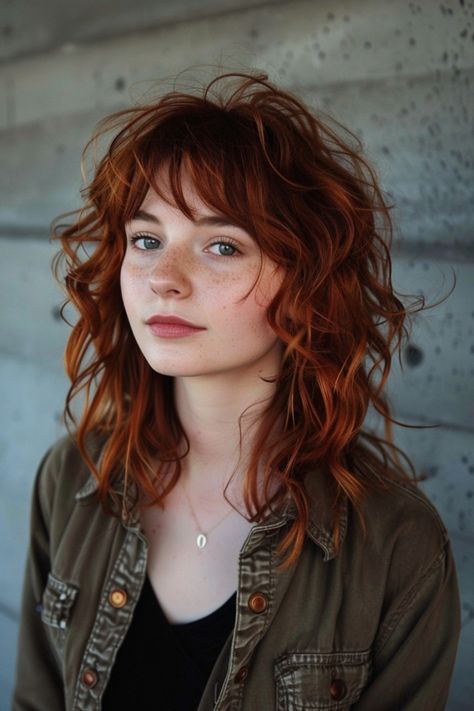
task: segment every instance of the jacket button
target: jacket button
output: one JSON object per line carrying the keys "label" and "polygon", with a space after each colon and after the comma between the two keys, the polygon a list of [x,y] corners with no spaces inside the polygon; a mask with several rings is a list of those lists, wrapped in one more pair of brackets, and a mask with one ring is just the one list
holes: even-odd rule
{"label": "jacket button", "polygon": [[97,676],[96,672],[92,669],[88,668],[83,672],[82,679],[83,684],[88,687],[91,688],[96,684],[98,679]]}
{"label": "jacket button", "polygon": [[244,681],[248,675],[249,670],[247,666],[242,666],[236,674],[234,679],[236,683],[240,683]]}
{"label": "jacket button", "polygon": [[332,680],[330,687],[330,695],[333,700],[339,700],[343,699],[346,694],[347,690],[346,686],[343,680],[337,678]]}
{"label": "jacket button", "polygon": [[256,592],[251,594],[248,601],[248,605],[252,612],[259,614],[266,610],[268,605],[268,601],[266,596],[259,592]]}
{"label": "jacket button", "polygon": [[113,590],[109,594],[109,601],[111,605],[115,608],[120,608],[124,607],[127,602],[128,598],[127,593],[122,588],[118,588]]}

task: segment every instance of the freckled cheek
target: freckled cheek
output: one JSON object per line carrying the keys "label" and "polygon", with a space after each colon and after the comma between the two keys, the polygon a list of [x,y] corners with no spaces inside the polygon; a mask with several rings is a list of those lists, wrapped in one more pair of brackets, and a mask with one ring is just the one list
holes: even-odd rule
{"label": "freckled cheek", "polygon": [[245,338],[257,339],[266,338],[271,332],[271,328],[267,321],[266,314],[266,309],[255,302],[255,294],[251,293],[246,299],[241,300],[246,293],[245,290],[239,289],[232,293],[227,292],[224,300],[222,300],[222,292],[220,301],[213,301],[218,304],[218,319],[225,331],[228,338],[232,340],[237,346]]}
{"label": "freckled cheek", "polygon": [[126,265],[122,267],[120,275],[120,283],[122,299],[124,305],[128,311],[135,306],[134,300],[136,300],[137,296],[143,292],[147,280],[143,274],[143,270],[133,266]]}

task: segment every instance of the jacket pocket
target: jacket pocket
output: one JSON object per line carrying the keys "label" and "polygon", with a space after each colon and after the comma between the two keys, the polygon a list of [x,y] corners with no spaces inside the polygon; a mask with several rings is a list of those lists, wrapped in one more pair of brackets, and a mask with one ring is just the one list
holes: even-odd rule
{"label": "jacket pocket", "polygon": [[43,593],[41,608],[41,620],[48,626],[50,634],[60,649],[63,646],[69,624],[70,614],[72,609],[79,589],[73,584],[61,580],[49,572],[46,587]]}
{"label": "jacket pocket", "polygon": [[362,652],[334,652],[330,653],[310,652],[288,652],[275,660],[274,671],[276,686],[276,711],[306,711],[312,709],[322,711],[345,711],[356,703],[369,679],[371,668],[371,651]]}

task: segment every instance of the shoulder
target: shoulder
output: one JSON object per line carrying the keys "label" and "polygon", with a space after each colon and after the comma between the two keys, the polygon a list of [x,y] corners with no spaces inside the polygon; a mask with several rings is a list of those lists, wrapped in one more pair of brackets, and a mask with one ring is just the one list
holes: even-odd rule
{"label": "shoulder", "polygon": [[360,509],[366,520],[368,535],[373,538],[373,543],[385,546],[399,544],[404,541],[415,543],[426,552],[430,550],[435,554],[448,541],[448,534],[445,526],[437,510],[424,493],[413,482],[389,481],[384,489],[368,493]]}
{"label": "shoulder", "polygon": [[[45,518],[49,518],[54,510],[68,510],[74,505],[76,495],[80,490],[91,478],[92,474],[81,453],[72,435],[66,434],[55,442],[47,451],[42,459],[37,472],[35,485],[37,492],[38,502]],[[104,441],[96,436],[90,436],[87,440],[87,449],[93,461],[97,461]]]}
{"label": "shoulder", "polygon": [[[452,557],[447,530],[439,514],[423,492],[413,484],[402,482],[390,482],[385,490],[368,494],[360,509],[365,522],[366,531],[364,535],[353,509],[347,533],[349,550],[358,550],[357,560],[373,580],[384,587],[387,600],[399,598],[403,594],[405,604],[416,597],[425,586],[433,585],[435,580],[441,582],[453,567]],[[350,543],[351,533],[357,541],[355,545]]]}

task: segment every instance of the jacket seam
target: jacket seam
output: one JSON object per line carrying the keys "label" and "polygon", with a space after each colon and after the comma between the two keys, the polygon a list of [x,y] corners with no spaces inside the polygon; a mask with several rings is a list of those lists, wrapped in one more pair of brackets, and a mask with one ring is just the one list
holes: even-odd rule
{"label": "jacket seam", "polygon": [[[100,635],[97,634],[97,628],[100,624],[108,604],[108,593],[113,585],[114,575],[115,571],[120,569],[122,562],[126,557],[127,549],[128,536],[137,535],[133,532],[127,531],[121,546],[121,548],[112,570],[103,587],[101,599],[98,606],[95,619],[90,634],[88,641],[83,653],[79,669],[73,701],[73,709],[81,700],[80,698],[83,691],[81,684],[82,675],[84,671],[97,656],[95,651],[101,640]],[[110,661],[106,666],[105,670],[102,674],[101,685],[99,689],[99,696],[96,701],[99,705],[109,681],[113,665],[114,665],[118,651],[127,631],[139,596],[139,591],[133,608],[129,610],[126,627],[123,623],[119,642],[115,644]]]}
{"label": "jacket seam", "polygon": [[411,498],[422,504],[426,511],[427,511],[432,515],[441,534],[442,534],[444,543],[446,543],[448,539],[448,535],[447,530],[437,510],[422,491],[413,487],[413,486],[402,481],[394,481],[390,483],[399,490],[407,494]]}

